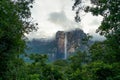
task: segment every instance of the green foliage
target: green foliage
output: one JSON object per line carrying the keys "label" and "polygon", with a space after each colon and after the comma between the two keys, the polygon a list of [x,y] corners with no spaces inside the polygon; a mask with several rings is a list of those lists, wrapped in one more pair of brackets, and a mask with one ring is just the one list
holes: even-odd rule
{"label": "green foliage", "polygon": [[78,15],[79,11],[84,10],[86,12],[92,12],[92,14],[96,16],[100,15],[103,16],[103,21],[102,21],[100,26],[99,27],[96,31],[97,32],[101,35],[105,36],[106,38],[106,40],[102,42],[95,42],[95,44],[91,46],[89,51],[90,55],[91,62],[86,65],[83,65],[82,68],[82,76],[84,80],[119,80],[119,76],[120,72],[119,73],[120,68],[118,68],[118,67],[120,63],[120,57],[119,59],[120,53],[120,20],[120,1],[118,0],[91,0],[91,4],[94,6],[82,6],[84,3],[81,2],[85,0],[75,0],[75,4],[72,6],[77,9],[77,10],[76,14],[78,18],[79,17]]}
{"label": "green foliage", "polygon": [[[25,63],[21,58],[20,60],[19,55],[24,52],[25,46],[26,48],[25,41],[25,35],[34,30],[36,30],[35,25],[35,24],[31,22],[31,14],[30,9],[32,6],[33,0],[14,0],[16,1],[8,0],[1,0],[0,3],[0,80],[119,80],[120,78],[120,57],[119,59],[120,53],[120,40],[120,16],[119,18],[120,13],[120,9],[119,4],[120,6],[120,1],[116,0],[91,0],[92,4],[96,5],[96,7],[90,7],[82,8],[82,6],[77,6],[82,3],[81,0],[75,0],[75,5],[74,3],[73,10],[77,7],[79,7],[76,13],[77,15],[76,19],[80,21],[79,15],[78,17],[79,11],[80,9],[84,9],[87,12],[92,12],[94,16],[95,15],[101,15],[104,17],[100,27],[99,27],[97,31],[102,35],[104,35],[107,39],[103,42],[95,42],[95,44],[91,46],[88,53],[82,52],[78,52],[67,60],[58,60],[52,63],[53,64],[47,63],[47,56],[45,55],[33,54],[27,57],[34,61],[30,63]],[[84,39],[84,43],[86,44],[90,37],[88,34],[88,38]]]}
{"label": "green foliage", "polygon": [[[14,0],[16,1],[10,0],[0,0],[0,74],[2,79],[5,80],[12,80],[17,79],[17,76],[16,71],[18,71],[17,68],[18,70],[20,66],[17,66],[20,64],[18,64],[19,62],[18,58],[19,54],[23,53],[26,46],[25,43],[25,35],[23,34],[27,33],[32,32],[30,31],[36,30],[35,25],[35,24],[30,21],[29,21],[31,16],[30,7],[33,2],[33,0]],[[14,78],[11,77],[12,73],[14,77]],[[14,62],[17,61],[18,61],[18,62]]]}
{"label": "green foliage", "polygon": [[[89,74],[87,77],[92,80],[109,80],[113,75],[112,66],[108,64],[106,64],[100,61],[95,61],[97,62],[92,62],[91,64],[87,65],[87,68],[86,73]],[[84,75],[84,77],[85,77],[85,76]]]}
{"label": "green foliage", "polygon": [[71,74],[68,79],[69,80],[83,80],[81,75],[81,71],[82,70],[78,69],[76,70],[72,73]]}
{"label": "green foliage", "polygon": [[32,63],[28,64],[27,68],[28,70],[27,71],[28,75],[27,73],[28,78],[27,79],[31,80],[35,79],[33,80],[64,80],[63,74],[57,67],[47,63],[47,56],[46,55],[36,54],[31,54],[30,57],[30,59],[34,60]]}
{"label": "green foliage", "polygon": [[[98,32],[102,35],[104,35],[107,39],[109,46],[112,46],[115,52],[116,51],[118,53],[120,53],[119,51],[120,47],[120,36],[119,38],[120,34],[120,27],[119,29],[120,25],[120,16],[119,18],[120,13],[120,9],[119,4],[120,6],[120,1],[118,0],[91,0],[92,5],[95,5],[91,7],[92,6],[88,6],[84,7],[80,6],[80,7],[75,5],[74,3],[73,7],[77,8],[76,7],[78,8],[78,12],[81,10],[83,10],[87,12],[92,12],[92,14],[97,16],[99,15],[103,16],[103,20],[100,26],[96,31],[97,32]],[[82,2],[80,3],[78,2],[82,0],[75,0],[75,2],[77,5],[81,5],[83,4]]]}
{"label": "green foliage", "polygon": [[77,54],[73,56],[70,57],[69,61],[71,64],[70,65],[73,70],[77,70],[78,68],[81,69],[82,64],[86,64],[88,62],[87,58],[87,54],[86,53],[78,52],[77,53]]}
{"label": "green foliage", "polygon": [[30,75],[30,76],[29,80],[41,80],[39,78],[39,74],[34,74]]}
{"label": "green foliage", "polygon": [[103,42],[96,42],[91,46],[89,51],[91,55],[91,60],[94,61],[102,61],[106,63],[112,63],[117,62],[116,57],[116,53],[113,49],[113,48],[107,45],[105,41]]}
{"label": "green foliage", "polygon": [[[113,48],[116,53],[120,53],[119,48],[120,50],[120,36],[119,38],[120,34],[120,16],[119,18],[120,12],[119,13],[120,9],[120,6],[119,8],[120,2],[119,0],[111,0],[113,1],[109,0],[111,1],[105,0],[100,0],[97,5],[98,6],[94,8],[90,8],[90,11],[94,13],[102,15],[104,17],[100,27],[99,27],[97,31],[102,35],[106,36],[108,44]],[[96,11],[98,12],[93,12]],[[119,54],[118,55],[119,57]]]}
{"label": "green foliage", "polygon": [[69,64],[67,60],[57,60],[53,62],[52,65],[54,65],[55,69],[56,68],[63,73],[67,70]]}

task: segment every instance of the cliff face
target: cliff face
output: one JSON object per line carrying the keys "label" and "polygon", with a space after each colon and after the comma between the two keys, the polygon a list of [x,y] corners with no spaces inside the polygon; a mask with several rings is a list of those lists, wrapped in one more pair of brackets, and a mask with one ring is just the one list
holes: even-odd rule
{"label": "cliff face", "polygon": [[74,53],[76,50],[77,49],[79,48],[79,50],[82,45],[83,47],[82,41],[86,36],[86,35],[82,30],[78,29],[76,29],[76,30],[68,32],[67,33],[67,37],[68,41],[67,45],[68,49],[68,54]]}
{"label": "cliff face", "polygon": [[56,55],[56,59],[63,58],[64,58],[64,54],[65,48],[64,49],[65,41],[65,32],[61,31],[58,31],[56,34],[56,44],[57,50]]}
{"label": "cliff face", "polygon": [[[80,49],[80,47],[84,47],[82,43],[82,38],[83,40],[86,36],[86,35],[82,30],[78,29],[75,30],[67,32],[59,31],[56,33],[56,42],[57,46],[56,44],[57,48],[56,56],[57,60],[59,58],[65,58],[65,55],[69,56],[73,54],[71,53],[74,53],[78,50],[76,49]],[[65,34],[67,38],[66,37],[67,41],[66,40],[67,44],[66,42],[66,47],[65,46]],[[65,53],[65,48],[66,48],[66,52]]]}
{"label": "cliff face", "polygon": [[26,52],[31,53],[37,53],[41,54],[45,53],[43,54],[48,54],[49,58],[53,60],[54,59],[64,59],[67,55],[67,57],[74,54],[75,52],[79,50],[83,51],[86,50],[86,46],[83,44],[82,43],[82,38],[83,40],[86,36],[86,35],[82,30],[78,29],[71,31],[67,32],[61,31],[58,31],[56,34],[56,38],[52,40],[44,41],[46,40],[40,40],[42,39],[37,40],[35,39],[31,41],[29,41],[28,46],[32,48]]}
{"label": "cliff face", "polygon": [[62,53],[64,53],[64,47],[65,43],[64,45],[65,39],[65,33],[62,31],[58,31],[56,34],[56,40],[57,44],[56,42],[57,46],[57,52]]}

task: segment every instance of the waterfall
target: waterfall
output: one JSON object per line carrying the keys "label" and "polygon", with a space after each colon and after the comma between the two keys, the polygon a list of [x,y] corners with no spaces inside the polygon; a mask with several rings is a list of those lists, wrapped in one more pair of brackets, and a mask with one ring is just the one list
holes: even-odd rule
{"label": "waterfall", "polygon": [[64,46],[64,59],[67,59],[67,33],[65,33],[65,37]]}

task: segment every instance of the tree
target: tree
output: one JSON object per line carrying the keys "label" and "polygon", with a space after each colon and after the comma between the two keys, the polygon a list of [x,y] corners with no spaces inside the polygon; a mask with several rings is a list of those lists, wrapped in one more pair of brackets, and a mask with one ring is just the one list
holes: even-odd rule
{"label": "tree", "polygon": [[76,55],[70,57],[69,62],[70,62],[70,66],[73,70],[77,70],[79,68],[81,70],[82,65],[87,63],[88,61],[88,57],[86,53],[84,52],[80,52],[79,50],[76,54]]}
{"label": "tree", "polygon": [[[94,14],[97,15],[102,15],[104,17],[100,27],[99,27],[97,31],[102,35],[106,36],[108,44],[110,45],[108,46],[112,46],[112,47],[116,53],[120,53],[119,48],[120,50],[120,36],[119,38],[120,34],[120,16],[119,18],[120,13],[120,9],[119,4],[120,6],[120,1],[118,0],[98,0],[98,2],[96,2],[92,1],[93,4],[97,5],[97,7],[88,9]],[[116,56],[117,61],[119,61],[119,58],[118,60],[117,56],[119,56],[120,54],[116,54]]]}
{"label": "tree", "polygon": [[81,52],[79,51],[73,56],[71,56],[68,60],[67,59],[68,65],[65,72],[64,72],[66,76],[67,79],[70,80],[83,80],[81,72],[84,64],[85,66],[88,62],[89,61],[88,56],[85,52]]}
{"label": "tree", "polygon": [[[93,80],[119,80],[119,74],[120,74],[119,70],[120,58],[119,59],[120,53],[120,21],[120,1],[118,0],[90,0],[92,5],[93,6],[80,6],[84,4],[82,2],[85,0],[75,0],[75,2],[73,6],[74,9],[77,8],[76,14],[76,21],[78,21],[77,19],[79,19],[79,12],[80,10],[84,10],[86,12],[92,12],[93,15],[96,16],[100,15],[103,16],[103,21],[102,21],[100,26],[99,27],[96,31],[97,32],[101,35],[105,36],[106,38],[107,39],[103,42],[98,42],[93,45],[90,49],[91,58],[92,62],[86,66],[90,66],[89,67],[85,67],[83,71],[84,75],[88,74],[88,78],[92,79]],[[89,68],[90,67],[90,71],[88,70]],[[102,67],[99,65],[103,65]],[[88,73],[91,72],[90,74]]]}
{"label": "tree", "polygon": [[101,61],[96,61],[89,64],[90,65],[84,66],[86,67],[82,69],[82,76],[84,80],[87,80],[85,79],[90,80],[115,80],[113,79],[114,73],[112,69],[112,65],[107,64]]}
{"label": "tree", "polygon": [[103,62],[112,64],[112,63],[116,62],[116,57],[115,56],[116,52],[114,51],[112,47],[107,45],[106,41],[102,41],[104,42],[96,42],[90,47],[89,52],[91,56],[90,55],[91,59],[92,62],[97,61],[103,61]]}
{"label": "tree", "polygon": [[[34,30],[36,30],[35,24],[33,23],[32,22],[30,18],[31,16],[30,8],[32,7],[33,0],[1,0],[0,3],[0,73],[2,80],[14,80],[16,79],[16,75],[18,74],[14,73],[13,72],[14,77],[8,79],[8,77],[13,69],[16,69],[14,68],[9,68],[10,63],[15,61],[15,60],[19,58],[19,54],[23,53],[26,46],[25,45],[25,34],[30,32]],[[15,65],[14,63],[13,66]],[[18,67],[20,66],[15,66]],[[17,70],[16,71],[17,73]]]}
{"label": "tree", "polygon": [[97,30],[97,32],[98,32],[102,35],[104,35],[107,39],[107,43],[108,41],[109,46],[112,46],[115,52],[116,52],[116,59],[119,60],[117,57],[118,56],[120,56],[120,54],[117,54],[118,53],[120,53],[120,36],[119,38],[120,34],[120,16],[119,18],[120,13],[120,9],[119,4],[120,6],[120,1],[118,0],[91,0],[91,4],[95,6],[90,7],[90,6],[83,7],[83,6],[78,7],[80,6],[77,5],[81,5],[83,0],[75,0],[75,2],[73,6],[75,8],[77,7],[78,8],[76,14],[77,15],[76,18],[78,16],[79,12],[81,9],[87,12],[92,12],[92,14],[97,16],[99,15],[103,16],[103,20],[100,26]]}
{"label": "tree", "polygon": [[35,77],[36,77],[36,80],[38,78],[40,80],[64,80],[63,74],[62,71],[61,71],[57,68],[54,66],[50,64],[48,64],[46,63],[47,57],[46,55],[37,54],[33,54],[29,57],[34,61],[28,66],[29,71],[28,69],[29,73],[28,76],[30,76],[29,80],[33,80],[30,78]]}

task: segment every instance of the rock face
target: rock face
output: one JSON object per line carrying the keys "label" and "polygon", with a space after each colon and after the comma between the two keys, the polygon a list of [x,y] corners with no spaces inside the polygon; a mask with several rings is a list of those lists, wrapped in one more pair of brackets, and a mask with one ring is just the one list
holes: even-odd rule
{"label": "rock face", "polygon": [[75,30],[67,32],[61,31],[58,31],[56,34],[56,38],[52,40],[44,41],[46,40],[40,40],[42,39],[37,40],[35,39],[29,42],[28,45],[28,46],[32,48],[32,49],[27,52],[30,53],[37,53],[42,54],[40,53],[48,54],[49,58],[53,60],[56,59],[54,60],[59,59],[66,59],[64,58],[72,55],[77,51],[79,50],[83,51],[86,50],[86,47],[83,43],[82,45],[82,41],[86,36],[86,35],[82,30],[78,29]]}
{"label": "rock face", "polygon": [[79,48],[79,50],[81,46],[82,48],[83,44],[82,42],[85,37],[86,39],[86,35],[82,30],[78,29],[77,29],[69,32],[67,32],[68,44],[67,42],[68,46],[67,44],[68,50],[68,54],[74,53],[76,50],[77,49]]}
{"label": "rock face", "polygon": [[[84,47],[86,46],[83,46],[82,42],[82,38],[83,40],[86,36],[86,35],[82,30],[78,29],[75,30],[67,32],[59,31],[56,33],[56,45],[57,43],[56,47],[57,45],[56,59],[60,59],[58,58],[62,59],[66,57],[64,56],[67,55],[67,57],[71,55],[73,54],[71,53],[74,53],[78,50],[76,49],[81,49],[79,48],[83,49],[81,47],[85,48]],[[66,35],[67,39],[66,37],[67,41],[66,40],[67,44],[66,42],[67,46],[65,47],[65,33]],[[65,48],[66,48],[66,52],[65,53]]]}
{"label": "rock face", "polygon": [[65,32],[61,31],[58,31],[56,34],[56,44],[57,50],[56,55],[56,59],[59,59],[64,58],[64,53],[65,49],[64,44],[65,46]]}
{"label": "rock face", "polygon": [[48,60],[50,61],[54,61],[55,59],[55,53],[57,52],[55,39],[53,40],[48,40],[38,39],[34,39],[28,42],[27,43],[28,49],[26,51],[27,54],[37,54],[35,53],[40,54],[44,54],[48,55]]}

